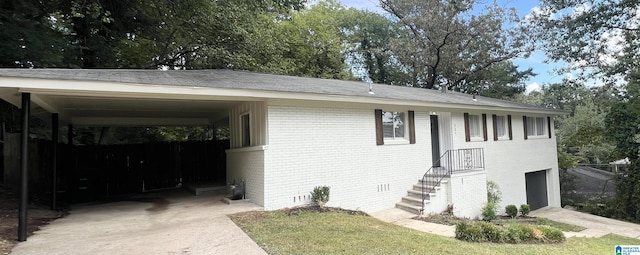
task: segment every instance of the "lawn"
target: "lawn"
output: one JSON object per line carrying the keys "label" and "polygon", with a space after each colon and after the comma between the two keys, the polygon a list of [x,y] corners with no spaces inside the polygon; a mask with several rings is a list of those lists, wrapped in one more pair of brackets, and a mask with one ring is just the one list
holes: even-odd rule
{"label": "lawn", "polygon": [[300,212],[290,216],[280,211],[252,212],[230,215],[231,219],[237,224],[259,245],[270,254],[614,254],[614,245],[640,245],[640,240],[613,235],[608,235],[601,238],[568,238],[566,243],[553,245],[549,244],[536,245],[524,244],[509,244],[469,243],[450,238],[429,234],[383,222],[372,217],[336,212],[319,213],[315,212]]}

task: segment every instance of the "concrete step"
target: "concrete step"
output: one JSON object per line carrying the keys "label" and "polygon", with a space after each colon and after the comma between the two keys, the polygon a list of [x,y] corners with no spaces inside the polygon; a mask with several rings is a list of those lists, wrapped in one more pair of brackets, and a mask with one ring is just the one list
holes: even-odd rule
{"label": "concrete step", "polygon": [[[423,186],[419,184],[416,184],[412,186],[412,189],[416,191],[420,191],[421,193]],[[434,186],[428,185],[426,187],[425,185],[425,189],[428,191],[432,189],[431,188]],[[439,186],[435,186],[434,192],[435,191],[439,190],[442,188]]]}
{"label": "concrete step", "polygon": [[[407,190],[407,196],[411,197],[420,198],[421,200],[422,196],[422,192],[418,190]],[[432,193],[427,194],[426,199],[428,200],[431,198],[429,197],[434,197],[436,196],[436,192],[432,192]]]}
{"label": "concrete step", "polygon": [[[423,184],[421,183],[426,182],[427,185],[432,185],[432,186],[437,184],[439,184],[433,181],[423,181],[423,179],[418,179],[418,184]],[[440,180],[441,185],[442,184],[444,184],[448,183],[449,178],[444,178]]]}
{"label": "concrete step", "polygon": [[423,207],[410,204],[409,204],[402,202],[398,202],[400,203],[396,203],[396,208],[398,208],[414,214],[420,214],[422,208]]}
{"label": "concrete step", "polygon": [[[409,196],[406,196],[402,198],[401,202],[414,205],[417,206],[422,206],[422,198],[418,198]],[[426,203],[429,200],[425,200]]]}

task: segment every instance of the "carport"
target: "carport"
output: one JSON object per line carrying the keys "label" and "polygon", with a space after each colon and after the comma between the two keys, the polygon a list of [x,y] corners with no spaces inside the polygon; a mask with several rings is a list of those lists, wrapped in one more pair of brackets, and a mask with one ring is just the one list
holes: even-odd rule
{"label": "carport", "polygon": [[[228,73],[224,72],[214,75],[207,75],[205,80],[202,72],[145,70],[48,70],[0,69],[0,98],[20,108],[23,116],[20,145],[20,214],[18,240],[26,241],[26,224],[28,197],[29,169],[29,116],[49,122],[52,128],[51,135],[53,144],[58,144],[58,126],[69,125],[69,131],[72,127],[88,126],[228,126],[230,110],[241,103],[265,100],[247,93],[223,88],[226,84],[211,86],[218,77],[221,82],[229,82]],[[52,146],[53,164],[53,205],[55,209],[56,193],[56,170],[58,155],[57,146]]]}

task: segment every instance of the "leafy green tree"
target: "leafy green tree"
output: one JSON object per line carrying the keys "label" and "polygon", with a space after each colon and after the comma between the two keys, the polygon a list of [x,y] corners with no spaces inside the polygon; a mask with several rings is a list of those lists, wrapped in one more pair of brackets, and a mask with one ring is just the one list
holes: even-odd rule
{"label": "leafy green tree", "polygon": [[616,176],[616,198],[611,207],[616,208],[613,216],[634,221],[640,221],[640,166],[638,161],[640,158],[640,73],[636,72],[629,75],[629,82],[621,96],[621,100],[612,106],[610,111],[605,118],[606,132],[615,143],[615,149],[613,155],[617,158],[628,158],[631,164]]}
{"label": "leafy green tree", "polygon": [[620,78],[628,75],[633,70],[638,70],[640,63],[638,51],[640,47],[640,28],[637,22],[637,14],[640,9],[640,2],[624,0],[596,1],[565,0],[561,1],[553,0],[540,0],[540,6],[533,14],[540,29],[536,37],[540,38],[544,49],[551,62],[562,61],[569,63],[561,72],[579,71],[579,76],[584,79],[596,77],[601,78],[611,83],[616,83]]}
{"label": "leafy green tree", "polygon": [[55,8],[55,5],[48,1],[20,0],[5,0],[0,3],[0,39],[0,67],[56,67],[65,66],[63,59],[63,53],[67,48],[67,44],[63,32],[57,29],[52,29],[57,27],[56,21],[50,15]]}
{"label": "leafy green tree", "polygon": [[[380,0],[382,8],[391,14],[405,33],[393,40],[391,48],[412,78],[409,85],[431,89],[446,88],[470,93],[480,93],[479,89],[487,84],[482,82],[493,76],[490,72],[500,70],[509,72],[509,66],[496,67],[496,65],[518,57],[526,57],[533,49],[533,39],[529,34],[531,27],[517,24],[520,20],[515,10],[503,8],[496,3],[490,4],[479,14],[473,9],[476,2],[472,0],[455,1],[451,0]],[[529,71],[518,76],[524,77]],[[512,25],[505,27],[505,22]]]}
{"label": "leafy green tree", "polygon": [[345,63],[345,58],[342,52],[342,40],[340,32],[340,24],[338,17],[345,11],[344,7],[335,1],[320,1],[307,10],[303,10],[292,13],[291,18],[280,23],[277,28],[278,32],[286,38],[282,63],[283,73],[293,75],[325,78],[342,79],[350,79],[351,75],[345,71],[347,67]]}
{"label": "leafy green tree", "polygon": [[351,8],[342,12],[339,18],[343,40],[346,47],[345,51],[347,60],[353,73],[357,73],[363,69],[365,73],[363,79],[376,83],[395,85],[406,85],[409,81],[409,77],[400,63],[395,56],[391,49],[389,44],[391,39],[396,38],[400,35],[399,27],[393,22],[383,15],[370,11]]}

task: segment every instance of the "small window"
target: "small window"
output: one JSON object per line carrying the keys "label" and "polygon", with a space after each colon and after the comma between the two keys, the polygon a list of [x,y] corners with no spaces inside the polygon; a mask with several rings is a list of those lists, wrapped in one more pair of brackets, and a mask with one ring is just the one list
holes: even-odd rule
{"label": "small window", "polygon": [[464,113],[465,137],[466,142],[473,141],[487,141],[487,133],[486,114],[479,115],[475,115],[467,113]]}
{"label": "small window", "polygon": [[505,116],[496,116],[496,131],[497,137],[502,138],[506,138],[507,134],[506,120]]}
{"label": "small window", "polygon": [[544,136],[545,134],[545,118],[543,117],[527,117],[526,121],[527,129],[527,136]]}
{"label": "small window", "polygon": [[240,118],[241,124],[242,144],[243,147],[247,147],[251,145],[250,134],[250,116],[247,112],[247,114],[243,114]]}
{"label": "small window", "polygon": [[502,140],[512,140],[511,119],[511,115],[503,116],[496,115],[492,115],[493,121],[494,131],[493,129],[494,135],[494,139],[495,141]]}
{"label": "small window", "polygon": [[404,112],[387,112],[380,109],[375,109],[374,113],[375,117],[376,137],[376,145],[384,145],[387,140],[390,144],[404,144],[406,141],[409,144],[416,144],[415,123],[415,112],[411,110]]}
{"label": "small window", "polygon": [[469,133],[471,138],[482,138],[482,133],[480,120],[480,116],[478,115],[469,115]]}
{"label": "small window", "polygon": [[384,139],[405,139],[405,117],[404,112],[383,112],[382,116],[382,120]]}

